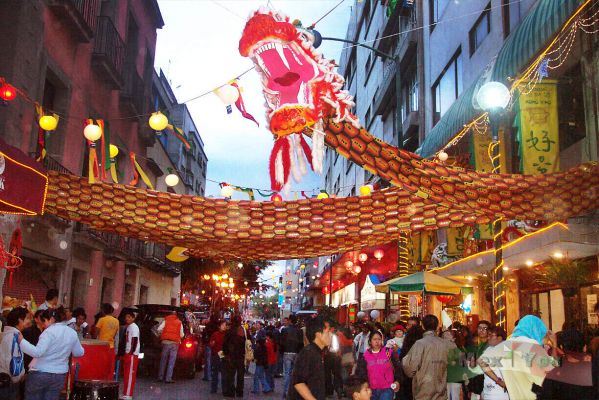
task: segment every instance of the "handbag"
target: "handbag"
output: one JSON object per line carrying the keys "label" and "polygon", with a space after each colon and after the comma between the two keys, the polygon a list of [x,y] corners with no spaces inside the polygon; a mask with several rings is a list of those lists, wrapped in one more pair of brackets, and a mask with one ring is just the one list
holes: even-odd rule
{"label": "handbag", "polygon": [[[18,340],[18,334],[15,334],[13,338],[11,354],[11,358],[9,368],[10,375],[14,377],[20,376],[24,369],[24,363],[23,354],[19,345]],[[15,356],[15,347],[17,352]]]}
{"label": "handbag", "polygon": [[251,340],[249,340],[247,336],[247,332],[244,327],[245,343],[245,360],[246,362],[250,362],[254,360],[254,354]]}

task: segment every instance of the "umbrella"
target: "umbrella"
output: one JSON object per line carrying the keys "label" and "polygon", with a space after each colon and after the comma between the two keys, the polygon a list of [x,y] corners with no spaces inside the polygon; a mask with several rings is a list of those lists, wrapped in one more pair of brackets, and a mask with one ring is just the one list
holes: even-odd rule
{"label": "umbrella", "polygon": [[406,276],[392,279],[376,285],[376,291],[381,292],[418,293],[422,293],[430,295],[456,295],[460,293],[461,287],[460,283],[447,278],[442,277],[431,272],[422,271]]}

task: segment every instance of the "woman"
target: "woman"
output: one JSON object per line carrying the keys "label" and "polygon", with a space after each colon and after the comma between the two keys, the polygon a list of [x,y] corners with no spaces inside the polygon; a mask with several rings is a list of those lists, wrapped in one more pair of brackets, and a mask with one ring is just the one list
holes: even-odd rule
{"label": "woman", "polygon": [[[219,379],[220,374],[222,382],[222,366],[221,361],[224,356],[222,352],[227,325],[226,321],[220,320],[218,323],[218,330],[211,334],[208,343],[211,350],[211,358],[210,362],[211,370],[211,393],[214,394],[217,392]],[[223,386],[221,382],[221,389]]]}
{"label": "woman", "polygon": [[271,392],[274,391],[274,375],[278,360],[278,348],[277,344],[273,330],[269,329],[266,332],[266,342],[265,342],[267,353],[267,367],[265,371],[266,379]]}
{"label": "woman", "polygon": [[447,369],[447,386],[448,400],[460,400],[463,380],[463,370],[461,361],[466,357],[461,356],[466,353],[463,345],[464,341],[464,338],[459,330],[445,330],[442,334],[442,338],[450,342],[452,345],[449,352],[449,361]]}
{"label": "woman", "polygon": [[272,392],[272,390],[269,385],[266,378],[266,369],[268,365],[268,358],[266,344],[266,339],[263,337],[258,337],[256,340],[256,344],[254,352],[255,362],[255,369],[253,381],[253,389],[252,394],[256,395],[260,394],[260,386],[264,394]]}
{"label": "woman", "polygon": [[[536,392],[540,390],[547,372],[557,364],[557,339],[555,334],[548,330],[541,319],[532,315],[527,315],[520,320],[509,339],[505,341],[502,345],[487,349],[484,353],[488,359],[502,359],[500,370],[503,377],[502,383],[507,389],[510,399],[527,400],[537,400]],[[547,343],[552,345],[551,354],[548,354],[543,345]],[[487,374],[496,382],[501,382],[492,372]],[[533,390],[533,386],[538,389]]]}
{"label": "woman", "polygon": [[25,394],[25,399],[58,400],[65,381],[70,356],[79,357],[83,356],[84,350],[81,345],[76,332],[65,324],[57,323],[62,321],[64,317],[64,311],[60,308],[52,310],[43,310],[39,317],[44,329],[36,346],[32,345],[20,335],[19,340],[23,352],[33,357],[29,367],[29,374],[26,381]]}
{"label": "woman", "polygon": [[0,334],[0,376],[3,380],[0,383],[0,399],[13,400],[17,399],[19,384],[23,379],[25,374],[24,359],[22,351],[18,343],[19,336],[23,330],[31,325],[31,320],[30,315],[27,309],[23,307],[16,307],[10,311],[6,317],[6,324],[4,327],[4,332]]}
{"label": "woman", "polygon": [[247,337],[244,329],[241,325],[241,321],[240,317],[236,316],[232,318],[231,327],[225,336],[223,348],[223,352],[224,358],[222,359],[223,375],[223,397],[243,397],[244,385],[245,360],[246,344]]}
{"label": "woman", "polygon": [[375,330],[368,336],[369,349],[364,352],[364,356],[359,360],[356,375],[361,378],[367,380],[372,391],[372,400],[393,400],[395,393],[399,391],[402,370],[397,353],[388,348],[383,348],[383,336],[379,331]]}
{"label": "woman", "polygon": [[[400,356],[400,362],[410,350],[416,341],[422,339],[424,331],[422,327],[418,324],[409,328],[406,333],[403,344],[402,350]],[[400,389],[399,396],[400,400],[413,400],[412,387],[412,379],[408,377],[404,374],[402,374],[402,379],[400,383]]]}

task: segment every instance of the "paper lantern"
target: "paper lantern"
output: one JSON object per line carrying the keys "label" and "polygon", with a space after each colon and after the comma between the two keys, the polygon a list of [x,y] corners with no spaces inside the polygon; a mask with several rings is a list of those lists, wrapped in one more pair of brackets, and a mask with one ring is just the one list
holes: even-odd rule
{"label": "paper lantern", "polygon": [[179,177],[175,174],[171,174],[173,173],[169,174],[165,177],[165,182],[167,186],[172,187],[176,186],[179,182]]}
{"label": "paper lantern", "polygon": [[361,253],[358,255],[358,259],[360,262],[364,262],[367,261],[368,257],[369,256],[365,253]]}
{"label": "paper lantern", "polygon": [[327,192],[326,191],[322,191],[317,195],[317,199],[324,199],[329,198],[329,196]]}
{"label": "paper lantern", "polygon": [[0,98],[1,98],[5,101],[11,101],[15,99],[17,94],[16,89],[11,85],[6,83],[1,86],[0,87]]}
{"label": "paper lantern", "polygon": [[102,131],[100,127],[99,126],[92,123],[89,123],[84,129],[84,135],[87,140],[94,142],[99,139],[100,139],[102,135]]}
{"label": "paper lantern", "polygon": [[43,115],[39,120],[39,125],[43,130],[48,131],[54,131],[57,127],[58,121],[54,116],[48,115]]}
{"label": "paper lantern", "polygon": [[374,320],[378,319],[380,315],[380,311],[376,310],[372,310],[370,314],[371,319]]}
{"label": "paper lantern", "polygon": [[149,119],[149,125],[153,130],[157,131],[161,131],[165,129],[168,125],[168,118],[163,114],[159,111],[158,112],[152,113],[151,117]]}
{"label": "paper lantern", "polygon": [[241,263],[238,263],[237,267],[240,269],[244,268],[243,267],[243,263],[239,262]]}
{"label": "paper lantern", "polygon": [[119,151],[118,147],[112,144],[110,144],[109,149],[109,154],[111,159],[113,159],[117,157],[119,153]]}
{"label": "paper lantern", "polygon": [[358,265],[356,265],[353,270],[353,271],[355,274],[359,274],[361,271],[361,267]]}
{"label": "paper lantern", "polygon": [[208,275],[206,273],[203,277],[204,280],[209,280],[212,278]]}
{"label": "paper lantern", "polygon": [[359,311],[356,316],[357,316],[358,320],[362,320],[366,315],[367,314],[363,311]]}
{"label": "paper lantern", "polygon": [[442,304],[446,304],[453,300],[453,296],[449,295],[437,295],[436,297]]}
{"label": "paper lantern", "polygon": [[349,261],[346,261],[344,265],[348,269],[352,268],[354,264],[351,260],[347,260]]}
{"label": "paper lantern", "polygon": [[276,202],[281,202],[282,200],[282,196],[280,194],[276,193],[271,196],[271,201]]}
{"label": "paper lantern", "polygon": [[221,188],[221,195],[226,198],[231,198],[235,190],[233,186],[227,185],[223,185]]}
{"label": "paper lantern", "polygon": [[445,151],[441,151],[438,155],[438,159],[443,162],[447,161],[448,157],[448,155]]}
{"label": "paper lantern", "polygon": [[361,196],[366,196],[370,195],[373,189],[373,186],[371,185],[363,185],[365,186],[361,186],[359,190]]}
{"label": "paper lantern", "polygon": [[374,257],[378,260],[380,261],[383,257],[384,255],[384,251],[382,249],[378,249],[374,251]]}
{"label": "paper lantern", "polygon": [[225,85],[215,90],[216,94],[221,100],[224,104],[229,105],[233,104],[237,101],[239,97],[239,93],[238,89],[230,85]]}
{"label": "paper lantern", "polygon": [[226,273],[222,275],[221,278],[224,279],[228,279],[229,277],[230,276]]}

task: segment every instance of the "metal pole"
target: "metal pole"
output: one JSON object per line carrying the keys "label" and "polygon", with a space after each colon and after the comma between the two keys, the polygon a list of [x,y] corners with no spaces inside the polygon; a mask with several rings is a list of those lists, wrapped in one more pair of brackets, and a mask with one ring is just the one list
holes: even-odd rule
{"label": "metal pole", "polygon": [[404,148],[403,128],[402,111],[401,113],[402,102],[401,79],[401,69],[399,56],[394,57],[395,69],[395,79],[396,101],[396,129],[398,144],[397,142],[397,146],[400,150]]}
{"label": "metal pole", "polygon": [[332,304],[332,292],[333,274],[333,265],[331,262],[329,270],[330,277],[329,275],[329,303],[328,301],[329,308]]}

